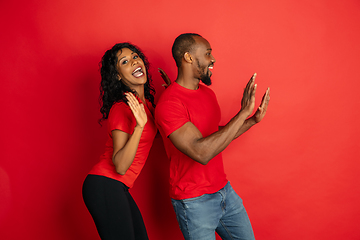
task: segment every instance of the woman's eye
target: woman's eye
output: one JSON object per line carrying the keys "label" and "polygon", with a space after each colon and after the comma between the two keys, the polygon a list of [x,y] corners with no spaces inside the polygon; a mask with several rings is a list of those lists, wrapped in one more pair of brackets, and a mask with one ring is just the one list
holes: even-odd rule
{"label": "woman's eye", "polygon": [[129,61],[127,60],[125,60],[121,63],[124,64],[125,64]]}
{"label": "woman's eye", "polygon": [[136,54],[133,58],[133,59],[137,59],[138,57]]}

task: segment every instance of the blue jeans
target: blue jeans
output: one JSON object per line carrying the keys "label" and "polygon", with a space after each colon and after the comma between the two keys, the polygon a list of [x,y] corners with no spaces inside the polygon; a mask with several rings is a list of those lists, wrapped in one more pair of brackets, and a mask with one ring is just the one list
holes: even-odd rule
{"label": "blue jeans", "polygon": [[215,240],[215,230],[223,240],[237,239],[248,240],[253,240],[255,239],[251,224],[241,199],[236,193],[228,182],[224,188],[213,194],[205,194],[198,197],[180,200],[171,199],[173,207],[175,211],[180,228],[186,240]]}

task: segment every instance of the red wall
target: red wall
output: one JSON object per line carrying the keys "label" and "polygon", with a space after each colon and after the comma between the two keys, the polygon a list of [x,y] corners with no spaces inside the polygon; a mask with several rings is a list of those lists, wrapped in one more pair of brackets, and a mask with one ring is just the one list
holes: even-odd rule
{"label": "red wall", "polygon": [[[235,141],[224,152],[225,169],[232,185],[243,199],[253,225],[256,238],[265,240],[360,239],[359,223],[360,219],[359,160],[359,126],[360,4],[358,0],[252,1],[225,0],[221,1],[126,1],[95,0],[67,1],[28,0],[24,1],[0,1],[1,39],[0,75],[2,92],[0,96],[1,105],[0,196],[0,239],[70,239],[99,239],[94,224],[82,201],[81,192],[82,182],[90,168],[97,162],[103,150],[106,137],[105,128],[96,124],[99,117],[98,92],[99,80],[98,63],[103,53],[115,43],[129,40],[142,48],[152,64],[152,73],[158,96],[162,93],[161,79],[156,69],[162,66],[173,80],[176,75],[176,68],[171,56],[171,45],[176,36],[184,32],[198,32],[210,41],[217,62],[213,72],[213,87],[222,109],[222,123],[226,123],[239,109],[243,87],[254,72],[258,73],[257,81],[258,85],[257,103],[267,86],[271,86],[271,100],[267,116],[263,122]],[[161,139],[156,138],[148,162],[131,191],[141,210],[151,239],[182,239],[168,196],[168,165]]]}

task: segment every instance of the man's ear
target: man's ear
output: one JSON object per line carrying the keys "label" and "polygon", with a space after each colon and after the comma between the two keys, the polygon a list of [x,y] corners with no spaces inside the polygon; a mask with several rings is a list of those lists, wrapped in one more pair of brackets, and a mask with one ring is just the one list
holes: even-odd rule
{"label": "man's ear", "polygon": [[185,52],[184,55],[184,60],[189,63],[192,63],[193,60],[191,54],[189,52]]}

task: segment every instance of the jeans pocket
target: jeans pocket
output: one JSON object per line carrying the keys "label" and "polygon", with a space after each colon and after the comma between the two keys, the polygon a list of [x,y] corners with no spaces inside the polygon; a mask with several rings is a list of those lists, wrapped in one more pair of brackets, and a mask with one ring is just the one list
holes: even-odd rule
{"label": "jeans pocket", "polygon": [[206,194],[204,194],[202,195],[197,197],[189,198],[181,200],[180,201],[184,203],[188,203],[196,201],[202,199],[204,197],[205,197]]}

